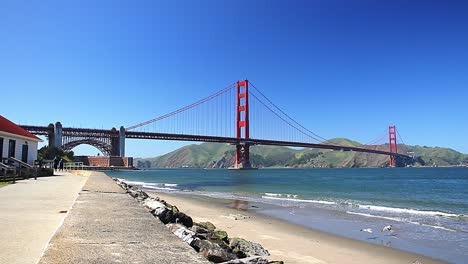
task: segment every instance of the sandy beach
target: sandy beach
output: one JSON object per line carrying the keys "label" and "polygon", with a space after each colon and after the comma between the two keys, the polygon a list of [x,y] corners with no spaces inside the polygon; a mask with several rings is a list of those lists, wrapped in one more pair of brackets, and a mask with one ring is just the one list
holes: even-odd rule
{"label": "sandy beach", "polygon": [[[229,207],[228,203],[215,203],[205,200],[188,196],[163,193],[147,192],[151,196],[157,196],[176,206],[182,211],[191,216],[195,222],[210,221],[218,228],[227,231],[230,237],[241,237],[251,241],[259,243],[271,253],[270,260],[282,260],[286,263],[380,263],[384,264],[395,263],[446,263],[419,255],[359,241],[334,235],[292,224],[279,220],[247,211],[236,210]],[[242,215],[246,216],[245,220]]]}

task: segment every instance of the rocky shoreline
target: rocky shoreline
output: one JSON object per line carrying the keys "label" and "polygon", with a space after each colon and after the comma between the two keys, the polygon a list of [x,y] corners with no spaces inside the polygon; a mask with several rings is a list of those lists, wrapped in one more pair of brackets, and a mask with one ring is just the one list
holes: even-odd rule
{"label": "rocky shoreline", "polygon": [[260,244],[248,241],[244,239],[236,237],[230,238],[226,231],[218,229],[211,222],[205,222],[195,223],[190,216],[180,211],[176,206],[172,205],[161,199],[149,197],[145,192],[134,186],[128,184],[118,179],[112,179],[142,205],[149,210],[150,213],[161,221],[173,233],[184,241],[200,254],[213,263],[240,264],[282,264],[284,261],[271,261],[263,257],[270,255],[268,250],[264,249]]}

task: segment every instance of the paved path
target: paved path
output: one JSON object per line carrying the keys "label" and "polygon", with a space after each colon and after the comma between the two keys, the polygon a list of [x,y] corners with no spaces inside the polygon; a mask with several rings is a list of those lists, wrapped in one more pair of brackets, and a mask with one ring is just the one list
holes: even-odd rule
{"label": "paved path", "polygon": [[76,199],[79,193],[86,181],[87,177],[74,175],[66,173],[61,173],[61,175],[52,177],[42,177],[37,179],[16,181],[17,183],[0,188],[0,263],[21,263],[30,264],[37,263],[43,252],[48,242],[59,227],[67,214],[59,211],[68,211]]}
{"label": "paved path", "polygon": [[40,264],[63,263],[207,263],[209,262],[196,253],[191,247],[171,233],[159,220],[154,217],[134,199],[127,194],[105,174],[92,173],[62,226],[52,239],[45,254],[40,260]]}

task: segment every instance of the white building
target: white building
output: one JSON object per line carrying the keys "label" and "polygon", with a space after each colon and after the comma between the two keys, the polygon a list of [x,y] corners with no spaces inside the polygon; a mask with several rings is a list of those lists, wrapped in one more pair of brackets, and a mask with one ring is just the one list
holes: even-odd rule
{"label": "white building", "polygon": [[12,157],[32,165],[37,158],[38,148],[38,142],[42,141],[42,140],[9,120],[4,117],[0,115],[0,162],[2,162],[5,158]]}

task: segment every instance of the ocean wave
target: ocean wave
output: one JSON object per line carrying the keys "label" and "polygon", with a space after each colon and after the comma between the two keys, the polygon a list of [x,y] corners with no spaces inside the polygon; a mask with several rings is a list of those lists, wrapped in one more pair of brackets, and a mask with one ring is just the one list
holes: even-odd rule
{"label": "ocean wave", "polygon": [[356,204],[356,206],[363,209],[367,209],[373,211],[391,212],[396,213],[403,213],[417,215],[431,216],[444,217],[463,217],[463,215],[460,215],[456,214],[437,211],[428,211],[412,209],[402,208],[390,207],[371,205],[360,204]]}
{"label": "ocean wave", "polygon": [[270,193],[265,193],[265,195],[261,197],[265,199],[275,200],[279,200],[296,202],[303,203],[311,203],[329,205],[338,205],[346,207],[357,208],[366,210],[383,212],[401,214],[406,214],[415,215],[436,217],[459,218],[465,218],[468,216],[464,215],[438,211],[421,210],[405,208],[391,207],[375,205],[363,204],[355,203],[347,201],[330,201],[324,200],[302,199],[296,198],[299,196],[292,194]]}
{"label": "ocean wave", "polygon": [[298,196],[299,195],[291,194],[271,193],[265,193],[265,196],[274,197],[280,197],[293,198],[297,198]]}
{"label": "ocean wave", "polygon": [[391,217],[376,215],[369,214],[356,212],[347,211],[346,213],[350,214],[363,216],[372,218],[376,218],[394,221],[399,222],[403,222],[417,225],[429,227],[437,229],[439,229],[451,232],[456,232],[456,230],[449,228],[437,225],[431,225],[405,219],[396,217]]}
{"label": "ocean wave", "polygon": [[160,187],[152,185],[148,185],[144,184],[145,185],[140,186],[145,189],[157,190],[161,190],[174,191],[178,190],[178,189],[166,187]]}
{"label": "ocean wave", "polygon": [[175,183],[151,183],[139,181],[131,181],[123,179],[118,179],[119,181],[124,182],[129,185],[140,186],[144,188],[153,189],[161,189],[172,190],[176,190],[178,189],[168,188],[164,188],[167,187],[176,187],[179,185]]}
{"label": "ocean wave", "polygon": [[124,182],[128,185],[141,186],[147,183],[144,182],[136,181],[130,181],[123,179],[122,182]]}
{"label": "ocean wave", "polygon": [[262,196],[262,198],[267,199],[273,200],[290,201],[304,203],[314,203],[321,204],[332,205],[337,204],[334,202],[319,200],[314,200],[300,199],[292,198],[278,197],[266,196]]}
{"label": "ocean wave", "polygon": [[346,213],[354,215],[358,215],[373,218],[378,218],[388,220],[400,222],[404,222],[404,219],[395,217],[391,217],[376,215],[369,214],[356,212],[348,211],[346,211]]}

